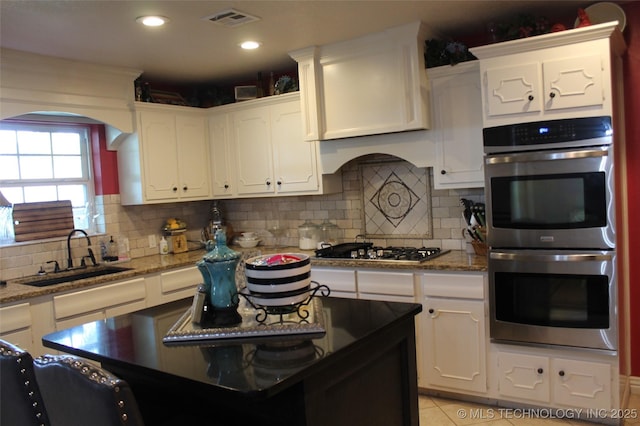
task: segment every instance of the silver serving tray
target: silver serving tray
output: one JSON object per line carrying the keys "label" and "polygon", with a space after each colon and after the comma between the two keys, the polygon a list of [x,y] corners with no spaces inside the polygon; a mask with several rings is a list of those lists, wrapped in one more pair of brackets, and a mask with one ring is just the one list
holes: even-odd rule
{"label": "silver serving tray", "polygon": [[324,318],[321,297],[313,297],[307,304],[300,307],[310,314],[306,319],[302,319],[297,311],[293,313],[268,315],[264,321],[260,322],[256,319],[259,312],[249,304],[241,302],[238,311],[242,318],[242,322],[235,326],[211,328],[204,328],[192,321],[192,307],[189,307],[186,311],[169,330],[163,338],[164,345],[175,345],[196,344],[200,345],[215,344],[260,343],[259,342],[289,339],[309,339],[322,337],[326,332],[324,325]]}

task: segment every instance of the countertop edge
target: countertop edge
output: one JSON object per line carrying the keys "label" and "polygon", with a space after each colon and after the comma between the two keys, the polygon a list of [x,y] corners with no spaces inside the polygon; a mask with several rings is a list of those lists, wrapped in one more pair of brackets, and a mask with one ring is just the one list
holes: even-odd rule
{"label": "countertop edge", "polygon": [[[52,285],[47,287],[37,287],[20,284],[18,279],[7,280],[7,285],[0,288],[0,304],[7,304],[44,296],[92,287],[98,285],[128,279],[132,279],[138,276],[171,270],[194,265],[205,254],[205,250],[201,249],[178,254],[160,255],[155,255],[132,259],[125,262],[118,262],[114,264],[133,269],[118,273]],[[399,263],[391,261],[376,261],[341,259],[330,259],[314,258],[315,252],[308,250],[301,250],[295,247],[276,248],[270,247],[259,247],[252,249],[244,249],[234,246],[233,249],[250,256],[255,255],[282,252],[306,253],[311,257],[311,265],[321,267],[381,269],[415,271],[483,272],[487,270],[487,257],[478,256],[461,251],[453,250],[434,259],[421,263]]]}

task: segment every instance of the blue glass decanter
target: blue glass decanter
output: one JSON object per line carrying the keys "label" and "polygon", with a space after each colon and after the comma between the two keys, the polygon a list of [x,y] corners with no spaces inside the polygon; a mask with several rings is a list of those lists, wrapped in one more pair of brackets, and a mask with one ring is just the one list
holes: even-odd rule
{"label": "blue glass decanter", "polygon": [[224,229],[218,229],[214,234],[215,245],[206,247],[210,249],[196,265],[203,276],[207,297],[206,303],[208,308],[202,323],[218,326],[234,325],[241,322],[241,317],[237,311],[239,300],[235,279],[235,271],[240,258],[240,253],[234,251],[227,246],[225,233]]}

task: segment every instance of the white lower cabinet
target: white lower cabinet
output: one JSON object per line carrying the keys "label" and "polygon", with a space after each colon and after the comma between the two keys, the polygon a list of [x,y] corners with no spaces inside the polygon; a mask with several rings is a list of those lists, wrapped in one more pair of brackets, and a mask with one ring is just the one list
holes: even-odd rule
{"label": "white lower cabinet", "polygon": [[498,354],[498,391],[501,397],[512,398],[527,399],[533,401],[544,403],[550,402],[550,388],[549,383],[550,359],[547,357],[502,352]]}
{"label": "white lower cabinet", "polygon": [[60,330],[92,321],[101,320],[114,316],[129,313],[146,307],[146,289],[145,278],[141,277],[70,293],[54,296],[53,300],[56,329]]}
{"label": "white lower cabinet", "polygon": [[194,295],[197,285],[202,282],[202,277],[196,266],[191,266],[153,273],[75,291],[37,297],[23,301],[0,306],[0,338],[15,344],[36,356],[47,353],[52,353],[51,349],[43,347],[41,341],[43,335],[82,324],[132,312]]}
{"label": "white lower cabinet", "polygon": [[485,273],[423,273],[422,278],[423,313],[421,315],[422,373],[419,383],[420,387],[473,394],[484,394],[487,390],[487,361],[486,354],[487,342],[486,313],[484,297],[485,291]]}
{"label": "white lower cabinet", "polygon": [[330,288],[330,296],[374,300],[394,301],[412,303],[416,300],[415,295],[414,272],[387,271],[379,269],[371,270],[351,268],[323,267],[312,266],[311,279]]}
{"label": "white lower cabinet", "polygon": [[579,359],[557,356],[557,351],[540,350],[532,356],[533,349],[521,347],[522,348],[509,350],[499,349],[496,357],[498,386],[498,394],[501,399],[521,401],[563,407],[594,409],[611,409],[614,405],[612,389],[613,377],[612,373],[617,367],[617,362]]}
{"label": "white lower cabinet", "polygon": [[330,290],[330,296],[335,297],[350,298],[354,299],[358,297],[356,283],[356,273],[354,269],[350,269],[329,267],[320,267],[312,266],[311,273],[311,279],[319,284],[328,286]]}
{"label": "white lower cabinet", "polygon": [[586,408],[598,407],[607,409],[612,407],[611,365],[607,363],[588,362],[569,359],[555,358],[552,362],[552,381],[554,401],[557,405]]}
{"label": "white lower cabinet", "polygon": [[0,338],[16,345],[28,351],[32,350],[33,346],[32,331],[31,327],[32,321],[30,307],[30,303],[21,303],[0,308]]}
{"label": "white lower cabinet", "polygon": [[358,298],[360,299],[393,301],[411,303],[416,302],[415,293],[414,274],[412,271],[408,272],[392,271],[383,271],[379,270],[357,270],[356,274],[357,278]]}
{"label": "white lower cabinet", "polygon": [[187,267],[166,271],[146,277],[147,281],[147,306],[155,306],[188,297],[194,296],[198,285],[203,283],[203,279],[202,275],[195,265]]}

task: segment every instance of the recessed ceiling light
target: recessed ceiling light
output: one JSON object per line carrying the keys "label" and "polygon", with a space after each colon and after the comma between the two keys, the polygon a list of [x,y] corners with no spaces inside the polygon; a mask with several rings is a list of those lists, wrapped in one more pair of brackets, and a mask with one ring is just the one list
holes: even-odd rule
{"label": "recessed ceiling light", "polygon": [[136,17],[136,21],[146,26],[157,27],[157,26],[161,26],[168,22],[169,22],[169,18],[161,16],[155,15],[152,15],[148,16],[141,16],[137,18]]}
{"label": "recessed ceiling light", "polygon": [[261,43],[254,41],[246,41],[242,43],[241,42],[240,46],[242,49],[249,50],[258,49],[256,48],[260,47]]}

